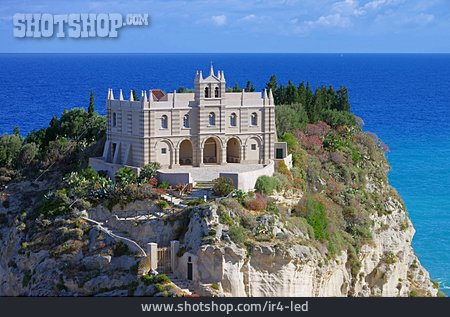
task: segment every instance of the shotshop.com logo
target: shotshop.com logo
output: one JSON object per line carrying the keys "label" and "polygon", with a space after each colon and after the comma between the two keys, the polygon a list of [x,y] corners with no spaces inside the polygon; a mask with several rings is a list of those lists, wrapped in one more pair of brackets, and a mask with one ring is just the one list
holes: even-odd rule
{"label": "shotshop.com logo", "polygon": [[149,25],[149,18],[148,14],[126,14],[125,17],[121,14],[117,13],[107,14],[103,13],[97,14],[90,13],[74,14],[67,14],[55,15],[46,13],[42,14],[36,13],[17,13],[13,15],[13,22],[14,28],[13,33],[14,37],[21,38],[49,38],[56,34],[56,37],[61,38],[67,37],[73,38],[118,37],[118,30],[124,26],[145,26]]}

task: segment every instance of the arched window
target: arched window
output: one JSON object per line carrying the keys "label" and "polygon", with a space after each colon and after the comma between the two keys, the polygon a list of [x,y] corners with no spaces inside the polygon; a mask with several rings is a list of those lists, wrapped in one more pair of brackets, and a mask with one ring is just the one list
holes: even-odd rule
{"label": "arched window", "polygon": [[256,113],[252,113],[251,116],[251,124],[252,126],[256,126],[257,124],[257,115]]}
{"label": "arched window", "polygon": [[205,87],[205,98],[209,98],[209,88],[207,87]]}
{"label": "arched window", "polygon": [[211,112],[209,115],[209,124],[210,126],[214,126],[215,124],[215,113]]}
{"label": "arched window", "polygon": [[217,87],[215,87],[215,98],[218,98],[219,96],[219,88]]}
{"label": "arched window", "polygon": [[235,127],[237,124],[237,117],[235,113],[232,113],[230,117],[230,126]]}
{"label": "arched window", "polygon": [[187,115],[184,115],[183,120],[183,127],[185,128],[189,128],[189,115],[185,114]]}
{"label": "arched window", "polygon": [[117,123],[117,117],[116,113],[113,113],[113,127],[116,127]]}
{"label": "arched window", "polygon": [[163,129],[167,129],[168,127],[168,117],[165,115],[164,114],[161,118],[161,128]]}

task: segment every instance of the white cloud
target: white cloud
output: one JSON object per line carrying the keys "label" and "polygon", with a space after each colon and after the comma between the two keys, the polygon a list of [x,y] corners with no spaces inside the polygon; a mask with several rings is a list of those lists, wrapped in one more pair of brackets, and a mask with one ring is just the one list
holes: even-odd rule
{"label": "white cloud", "polygon": [[310,21],[306,21],[304,22],[305,26],[310,27],[308,28],[323,27],[331,27],[346,28],[350,26],[351,24],[351,20],[347,17],[338,13],[336,14],[331,14],[326,16],[322,16],[317,19],[318,20]]}
{"label": "white cloud", "polygon": [[247,23],[251,23],[256,24],[266,22],[270,20],[270,17],[264,16],[260,16],[253,14],[249,14],[245,16],[239,19],[238,18],[238,22]]}
{"label": "white cloud", "polygon": [[218,26],[222,26],[226,24],[227,22],[227,17],[224,15],[220,15],[216,16],[212,16],[211,19],[214,24]]}
{"label": "white cloud", "polygon": [[257,16],[254,14],[250,14],[246,16],[241,19],[243,21],[251,21],[257,19]]}

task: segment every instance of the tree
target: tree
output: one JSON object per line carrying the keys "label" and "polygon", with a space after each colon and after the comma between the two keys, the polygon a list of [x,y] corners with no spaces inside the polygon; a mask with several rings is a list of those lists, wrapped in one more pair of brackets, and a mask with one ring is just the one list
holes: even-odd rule
{"label": "tree", "polygon": [[291,81],[289,81],[286,89],[285,104],[289,104],[298,103],[299,101],[299,97],[297,88],[295,87]]}
{"label": "tree", "polygon": [[95,111],[94,108],[94,92],[92,89],[90,92],[89,106],[88,109],[88,113],[89,115],[93,115],[94,111]]}
{"label": "tree", "polygon": [[133,89],[132,92],[133,97],[134,101],[139,101],[139,98],[135,89]]}
{"label": "tree", "polygon": [[303,106],[299,104],[293,105],[281,105],[275,107],[275,115],[277,131],[278,136],[282,136],[286,132],[292,132],[292,131],[304,128],[308,122],[308,116]]}
{"label": "tree", "polygon": [[337,110],[342,111],[350,112],[350,106],[348,98],[348,92],[347,88],[341,86],[337,93],[337,97],[338,101]]}
{"label": "tree", "polygon": [[20,130],[18,126],[16,126],[15,128],[14,126],[13,133],[14,135],[19,136],[20,136]]}
{"label": "tree", "polygon": [[185,92],[185,88],[182,86],[181,86],[177,89],[177,93],[184,93]]}
{"label": "tree", "polygon": [[250,83],[252,82],[248,81],[247,82],[245,90],[247,92],[253,92],[255,91],[255,87]]}
{"label": "tree", "polygon": [[33,162],[36,157],[38,153],[38,146],[34,143],[27,143],[22,146],[17,159],[17,164],[16,162],[17,167],[22,168],[28,167]]}
{"label": "tree", "polygon": [[22,140],[20,136],[15,134],[11,135],[5,134],[0,137],[0,167],[13,168],[16,163],[19,153],[22,147]]}
{"label": "tree", "polygon": [[269,93],[269,91],[270,90],[271,88],[274,95],[275,93],[278,88],[277,79],[276,80],[276,75],[272,74],[270,78],[268,83],[266,84],[266,88]]}
{"label": "tree", "polygon": [[238,83],[236,82],[232,89],[232,92],[240,92],[242,91],[239,87]]}

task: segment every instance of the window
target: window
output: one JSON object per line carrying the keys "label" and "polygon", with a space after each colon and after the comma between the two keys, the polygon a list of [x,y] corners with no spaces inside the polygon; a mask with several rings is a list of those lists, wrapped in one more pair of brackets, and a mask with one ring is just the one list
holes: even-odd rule
{"label": "window", "polygon": [[235,113],[232,113],[230,117],[230,126],[235,127],[237,124],[237,117]]}
{"label": "window", "polygon": [[167,149],[165,148],[161,148],[161,152],[162,154],[166,154],[167,153]]}
{"label": "window", "polygon": [[215,87],[215,98],[218,98],[219,96],[219,88],[217,87]]}
{"label": "window", "polygon": [[251,116],[251,124],[252,126],[256,126],[257,124],[257,115],[256,113],[252,113]]}
{"label": "window", "polygon": [[116,154],[117,145],[116,143],[112,143],[111,154],[111,163],[114,158],[115,152]]}
{"label": "window", "polygon": [[277,150],[276,148],[276,159],[283,159],[284,157],[283,149],[282,148],[278,148]]}
{"label": "window", "polygon": [[117,117],[116,113],[113,113],[113,127],[116,127],[117,123]]}
{"label": "window", "polygon": [[189,115],[185,115],[183,118],[183,127],[185,128],[189,128]]}
{"label": "window", "polygon": [[205,98],[209,98],[209,88],[207,87],[205,87]]}
{"label": "window", "polygon": [[214,126],[215,124],[215,115],[212,111],[209,115],[209,124],[210,126]]}
{"label": "window", "polygon": [[163,129],[167,129],[168,127],[168,117],[165,115],[164,114],[161,118],[161,128]]}
{"label": "window", "polygon": [[251,144],[251,150],[256,150],[256,144]]}

